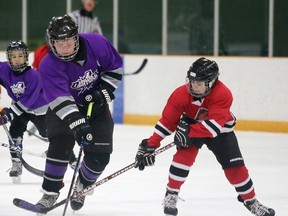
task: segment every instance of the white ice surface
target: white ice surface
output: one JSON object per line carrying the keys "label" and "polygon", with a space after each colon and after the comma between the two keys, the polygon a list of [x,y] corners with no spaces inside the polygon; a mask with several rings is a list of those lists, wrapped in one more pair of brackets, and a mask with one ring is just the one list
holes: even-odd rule
{"label": "white ice surface", "polygon": [[[155,166],[147,168],[141,172],[134,168],[107,182],[95,189],[94,195],[86,197],[85,205],[79,212],[73,212],[69,206],[66,215],[91,216],[157,216],[162,215],[162,200],[164,196],[169,167],[175,148],[171,148],[157,156]],[[237,131],[238,141],[255,187],[258,198],[262,203],[275,209],[277,216],[287,216],[288,210],[288,134],[245,132]],[[187,180],[181,190],[180,197],[186,201],[178,201],[179,216],[244,216],[252,215],[236,200],[237,194],[225,178],[221,168],[212,154],[207,148],[203,146]],[[33,203],[37,202],[42,195],[39,191],[41,187],[42,179],[30,173],[24,169],[21,184],[13,184],[6,171],[11,167],[11,163],[7,148],[0,146],[0,216],[13,216],[18,215],[25,216],[37,214],[15,207],[12,203],[13,197],[22,198]],[[142,139],[150,136],[153,131],[153,126],[116,125],[114,135],[114,150],[109,164],[100,178],[101,179],[126,166],[133,162],[138,145]],[[24,148],[30,151],[40,153],[47,149],[47,144],[34,137],[30,137],[26,134],[24,138]],[[38,169],[44,169],[45,159],[25,154],[24,159]],[[65,176],[65,187],[61,191],[59,201],[66,198],[72,177],[73,171],[69,168]],[[63,205],[47,214],[48,216],[62,215]],[[2,127],[0,127],[0,143],[8,143],[6,135]],[[172,141],[173,137],[171,136],[162,141],[162,146]]]}

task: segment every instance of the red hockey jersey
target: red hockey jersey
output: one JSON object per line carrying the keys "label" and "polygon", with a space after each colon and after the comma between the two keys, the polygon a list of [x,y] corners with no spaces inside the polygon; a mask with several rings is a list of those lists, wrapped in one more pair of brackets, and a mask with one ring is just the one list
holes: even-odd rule
{"label": "red hockey jersey", "polygon": [[148,139],[148,145],[159,147],[160,145],[160,141],[175,131],[182,114],[186,113],[187,117],[196,121],[197,123],[190,125],[190,131],[189,136],[195,138],[211,138],[216,137],[219,133],[232,132],[236,123],[236,119],[230,110],[233,100],[232,93],[219,79],[210,93],[206,96],[200,99],[195,98],[190,95],[185,85],[178,87],[170,96],[162,112],[162,116],[156,125],[153,135]]}

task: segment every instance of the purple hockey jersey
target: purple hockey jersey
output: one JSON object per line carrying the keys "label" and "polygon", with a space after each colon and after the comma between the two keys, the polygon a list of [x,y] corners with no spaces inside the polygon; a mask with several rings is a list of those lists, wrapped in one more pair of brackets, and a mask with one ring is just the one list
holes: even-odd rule
{"label": "purple hockey jersey", "polygon": [[91,94],[101,84],[107,85],[114,90],[119,86],[122,78],[123,68],[122,70],[123,65],[122,58],[109,41],[102,35],[91,33],[86,33],[82,34],[79,34],[80,47],[78,53],[83,52],[84,56],[81,60],[75,61],[75,60],[67,62],[62,61],[58,58],[50,51],[40,63],[40,72],[46,97],[50,107],[53,111],[57,106],[57,110],[56,114],[62,119],[69,114],[78,110],[76,105],[83,105],[84,98],[87,94]]}
{"label": "purple hockey jersey", "polygon": [[44,94],[40,77],[39,73],[33,69],[29,65],[23,73],[17,74],[10,68],[8,62],[0,62],[0,84],[3,85],[12,101],[11,109],[15,112],[18,116],[25,112],[28,113],[38,115],[42,115],[46,113],[48,107],[46,99]]}

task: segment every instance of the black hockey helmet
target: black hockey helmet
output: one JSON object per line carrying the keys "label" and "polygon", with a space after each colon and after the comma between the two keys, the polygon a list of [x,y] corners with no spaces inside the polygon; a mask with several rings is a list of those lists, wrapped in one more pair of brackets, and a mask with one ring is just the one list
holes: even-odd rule
{"label": "black hockey helmet", "polygon": [[[215,84],[218,79],[219,73],[219,68],[216,62],[202,57],[200,58],[194,62],[187,72],[186,82],[189,93],[194,97],[200,98],[205,96],[209,94],[211,92],[212,88]],[[191,82],[194,82],[192,81],[201,82],[205,82],[206,88],[206,90],[204,94],[199,94],[194,92],[191,86]]]}
{"label": "black hockey helmet", "polygon": [[[77,53],[79,48],[78,27],[77,23],[72,19],[73,18],[66,14],[63,16],[53,17],[51,21],[50,20],[49,25],[46,31],[47,35],[48,42],[53,53],[59,58],[64,61],[70,61],[74,58]],[[62,40],[69,39],[74,37],[75,43],[74,51],[71,55],[67,56],[62,56],[58,54],[55,48],[54,44],[55,40]]]}
{"label": "black hockey helmet", "polygon": [[[10,42],[7,48],[6,53],[7,58],[10,68],[17,73],[21,73],[25,70],[29,63],[28,60],[29,55],[29,51],[27,46],[23,41],[19,40],[20,41],[14,41]],[[24,56],[24,62],[21,64],[13,64],[12,61],[12,55],[13,51],[17,51],[16,50],[22,51]]]}

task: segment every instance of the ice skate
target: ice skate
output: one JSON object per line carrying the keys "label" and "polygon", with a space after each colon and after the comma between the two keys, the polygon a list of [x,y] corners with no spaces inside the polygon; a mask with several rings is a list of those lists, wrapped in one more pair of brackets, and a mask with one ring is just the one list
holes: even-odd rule
{"label": "ice skate", "polygon": [[237,198],[238,200],[238,201],[243,203],[246,208],[253,214],[257,216],[274,216],[275,214],[275,213],[274,209],[270,208],[267,207],[261,204],[257,199],[253,199],[244,201],[239,194]]}
{"label": "ice skate", "polygon": [[58,199],[59,195],[59,193],[53,192],[48,192],[44,190],[43,189],[43,193],[44,193],[42,197],[37,203],[36,205],[38,205],[42,207],[49,208],[55,204],[57,199]]}
{"label": "ice skate", "polygon": [[177,202],[179,197],[178,196],[178,192],[174,192],[174,191],[167,190],[165,196],[164,200],[163,201],[164,214],[167,216],[176,216],[178,213],[178,209],[176,207]]}
{"label": "ice skate", "polygon": [[84,204],[86,194],[87,195],[92,195],[94,193],[94,189],[91,190],[84,195],[77,197],[77,193],[81,191],[85,188],[83,184],[80,182],[80,178],[78,177],[76,181],[75,187],[73,189],[73,193],[70,199],[70,205],[72,209],[76,211],[76,210],[80,210],[83,206]]}
{"label": "ice skate", "polygon": [[255,199],[248,201],[244,201],[243,203],[246,208],[253,214],[257,216],[274,216],[275,214],[275,213],[274,209],[267,207],[261,204],[257,199]]}
{"label": "ice skate", "polygon": [[12,182],[15,184],[21,183],[22,168],[22,164],[19,158],[12,158],[12,167],[9,173],[9,175],[12,179]]}
{"label": "ice skate", "polygon": [[72,197],[71,195],[70,201],[70,205],[73,210],[79,210],[83,207],[85,199],[85,195],[77,197],[77,193],[82,190],[83,190],[84,186],[83,185],[80,181],[79,176],[76,181],[75,188],[74,186]]}

